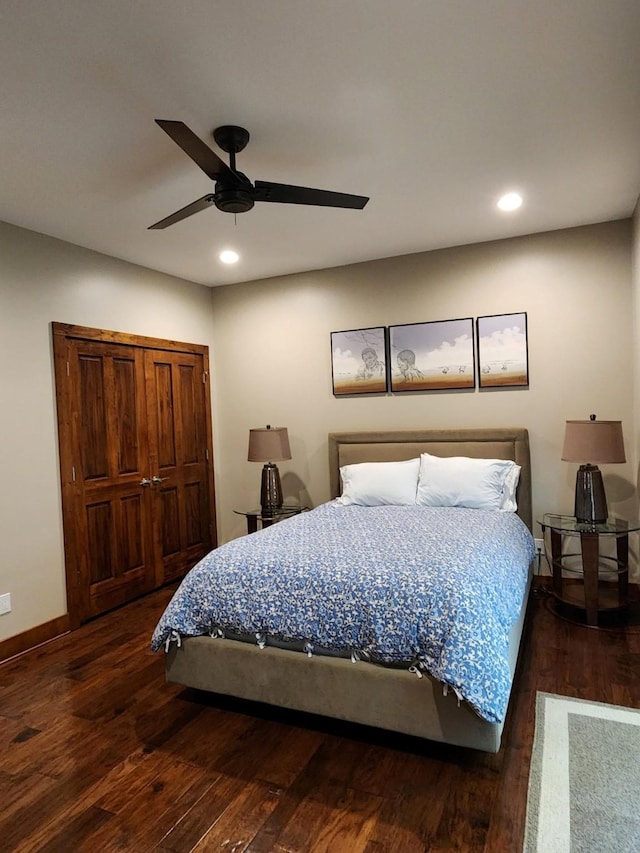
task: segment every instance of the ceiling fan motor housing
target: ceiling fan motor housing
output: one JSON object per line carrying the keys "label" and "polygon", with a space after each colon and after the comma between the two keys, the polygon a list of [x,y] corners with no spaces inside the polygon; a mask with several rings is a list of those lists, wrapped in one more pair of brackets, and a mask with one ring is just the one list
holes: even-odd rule
{"label": "ceiling fan motor housing", "polygon": [[[226,182],[217,181],[215,185],[215,193],[214,202],[216,207],[223,212],[232,213],[241,213],[247,211],[254,207],[253,188],[247,178],[247,185],[238,184],[231,186]],[[246,177],[239,173],[242,177]]]}

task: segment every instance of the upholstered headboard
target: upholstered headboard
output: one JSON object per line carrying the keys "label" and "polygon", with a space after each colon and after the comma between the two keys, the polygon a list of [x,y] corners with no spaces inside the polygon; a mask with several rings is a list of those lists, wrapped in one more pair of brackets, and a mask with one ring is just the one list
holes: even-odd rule
{"label": "upholstered headboard", "polygon": [[363,462],[390,461],[400,461],[417,457],[423,452],[444,457],[459,456],[506,459],[514,460],[522,468],[517,492],[518,514],[531,530],[532,527],[531,471],[528,432],[525,428],[509,428],[414,430],[403,430],[368,432],[338,432],[329,434],[329,455],[331,496],[336,497],[340,494],[341,486],[339,469],[344,465]]}

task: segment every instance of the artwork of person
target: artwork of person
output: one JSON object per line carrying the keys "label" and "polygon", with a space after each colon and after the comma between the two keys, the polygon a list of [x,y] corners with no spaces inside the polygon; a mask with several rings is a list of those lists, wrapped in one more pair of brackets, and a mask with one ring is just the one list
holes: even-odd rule
{"label": "artwork of person", "polygon": [[422,379],[424,375],[415,365],[415,354],[411,349],[406,349],[397,354],[397,362],[398,368],[402,376],[403,381],[408,382],[413,382]]}
{"label": "artwork of person", "polygon": [[364,364],[359,368],[355,378],[358,380],[362,380],[381,377],[385,376],[385,367],[384,362],[380,361],[377,353],[375,349],[371,347],[367,347],[362,350],[361,356]]}

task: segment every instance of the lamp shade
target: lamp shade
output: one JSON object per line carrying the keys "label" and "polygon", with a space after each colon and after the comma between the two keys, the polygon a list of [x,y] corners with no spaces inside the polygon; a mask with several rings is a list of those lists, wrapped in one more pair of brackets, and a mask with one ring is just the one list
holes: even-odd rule
{"label": "lamp shade", "polygon": [[594,418],[586,421],[568,420],[566,424],[562,460],[571,462],[603,464],[614,463],[622,463],[626,461],[621,421],[599,421]]}
{"label": "lamp shade", "polygon": [[275,462],[292,459],[291,455],[287,427],[268,427],[251,429],[250,430],[247,460],[255,462]]}

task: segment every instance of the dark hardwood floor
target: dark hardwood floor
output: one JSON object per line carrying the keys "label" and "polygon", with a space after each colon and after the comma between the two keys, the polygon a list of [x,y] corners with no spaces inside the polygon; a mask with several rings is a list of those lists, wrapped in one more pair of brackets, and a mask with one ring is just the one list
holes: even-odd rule
{"label": "dark hardwood floor", "polygon": [[162,654],[153,655],[148,647],[151,632],[171,592],[164,589],[97,620],[72,633],[0,666],[0,851],[56,851],[100,851],[214,851],[262,853],[267,851],[396,852],[425,851],[520,851],[522,843],[536,690],[640,708],[640,626],[601,631],[574,625],[551,614],[546,596],[532,595],[519,666],[501,751],[496,755],[486,755],[365,728],[201,694],[164,682]]}

